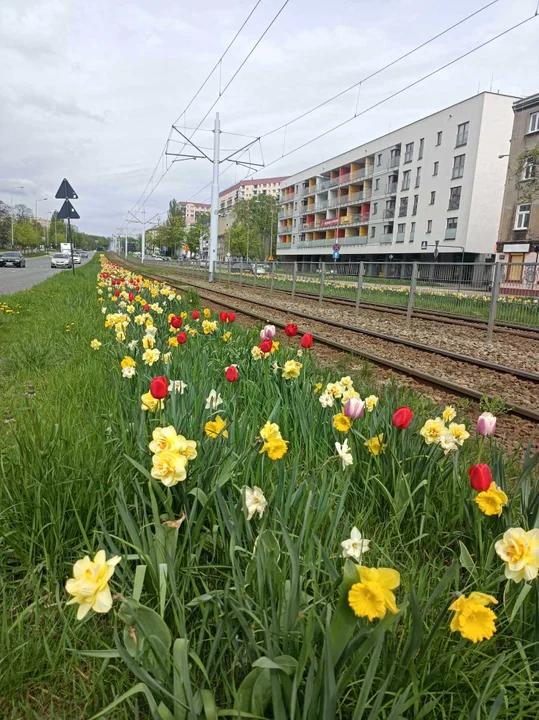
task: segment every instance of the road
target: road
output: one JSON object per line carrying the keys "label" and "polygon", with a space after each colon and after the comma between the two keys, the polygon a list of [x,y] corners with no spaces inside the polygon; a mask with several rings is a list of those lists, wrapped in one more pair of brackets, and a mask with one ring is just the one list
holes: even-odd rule
{"label": "road", "polygon": [[[31,287],[41,282],[57,273],[72,273],[71,269],[52,269],[50,265],[50,255],[46,255],[38,257],[26,259],[26,267],[22,268],[0,267],[0,295],[7,294],[11,294]],[[83,264],[89,261],[86,259],[82,259]],[[75,265],[76,269],[81,266]]]}

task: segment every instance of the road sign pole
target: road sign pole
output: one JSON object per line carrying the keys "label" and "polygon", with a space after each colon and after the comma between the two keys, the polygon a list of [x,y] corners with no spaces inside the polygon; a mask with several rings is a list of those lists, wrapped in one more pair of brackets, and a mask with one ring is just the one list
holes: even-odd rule
{"label": "road sign pole", "polygon": [[70,218],[68,216],[68,232],[70,247],[72,270],[73,276],[75,273],[74,261],[73,244],[71,230],[70,222]]}

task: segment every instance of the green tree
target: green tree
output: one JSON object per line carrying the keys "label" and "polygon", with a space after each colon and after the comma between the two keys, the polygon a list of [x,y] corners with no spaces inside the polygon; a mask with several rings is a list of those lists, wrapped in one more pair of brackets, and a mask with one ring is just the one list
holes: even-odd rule
{"label": "green tree", "polygon": [[58,210],[55,210],[52,214],[48,228],[47,239],[48,245],[51,247],[59,248],[61,243],[66,242],[66,237],[67,227],[64,220],[58,218]]}
{"label": "green tree", "polygon": [[14,225],[14,243],[16,247],[20,247],[24,249],[28,249],[36,246],[36,237],[34,225],[27,220],[16,221]]}
{"label": "green tree", "polygon": [[[274,197],[269,195],[261,195],[247,200],[241,200],[234,207],[236,218],[231,230],[231,250],[233,254],[239,252],[239,247],[234,247],[233,236],[237,238],[238,243],[246,249],[240,254],[255,259],[262,259],[274,254],[277,228],[278,203]],[[239,228],[243,229],[240,233]]]}

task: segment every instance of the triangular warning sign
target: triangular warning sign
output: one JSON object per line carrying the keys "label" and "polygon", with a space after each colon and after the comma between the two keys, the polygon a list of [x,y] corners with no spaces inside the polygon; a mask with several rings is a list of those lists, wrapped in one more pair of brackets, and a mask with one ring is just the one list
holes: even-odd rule
{"label": "triangular warning sign", "polygon": [[65,200],[57,216],[59,220],[60,219],[79,219],[80,217],[76,210],[69,200]]}
{"label": "triangular warning sign", "polygon": [[54,198],[61,199],[78,199],[78,196],[73,189],[68,180],[64,178]]}

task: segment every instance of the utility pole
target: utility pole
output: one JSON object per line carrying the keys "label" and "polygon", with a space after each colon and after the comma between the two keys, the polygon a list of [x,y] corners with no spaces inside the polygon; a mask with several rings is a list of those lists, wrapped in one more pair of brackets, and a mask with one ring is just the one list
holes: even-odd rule
{"label": "utility pole", "polygon": [[209,249],[209,283],[214,282],[215,279],[214,274],[215,264],[217,260],[218,231],[219,193],[219,175],[220,153],[220,126],[219,113],[216,113],[214,125],[214,141],[213,164],[213,178],[211,188],[210,242]]}
{"label": "utility pole", "polygon": [[36,227],[35,225],[36,235],[36,250],[39,244],[38,227],[39,224],[38,221],[38,202],[46,201],[49,198],[44,198],[42,199],[36,199],[35,204],[35,219]]}
{"label": "utility pole", "polygon": [[142,235],[141,250],[141,264],[144,264],[145,248],[145,224],[146,226],[145,216],[146,212],[144,207],[142,211],[143,219]]}

